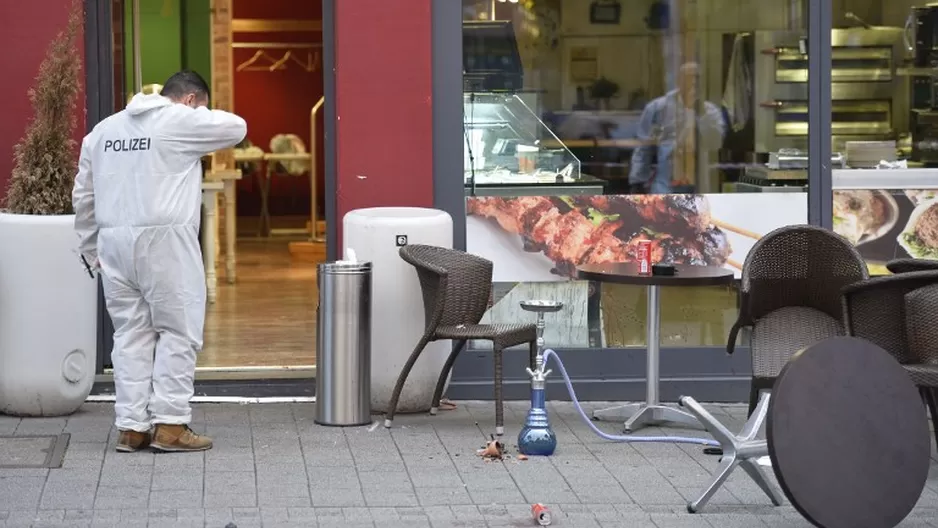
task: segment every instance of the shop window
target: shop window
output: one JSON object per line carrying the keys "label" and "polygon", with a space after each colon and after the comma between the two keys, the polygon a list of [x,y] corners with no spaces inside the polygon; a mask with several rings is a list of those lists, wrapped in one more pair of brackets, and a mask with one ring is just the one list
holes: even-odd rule
{"label": "shop window", "polygon": [[[652,239],[656,260],[722,266],[740,272],[749,250],[759,238],[777,227],[807,222],[809,119],[807,2],[799,0],[719,0],[626,2],[621,0],[464,0],[464,180],[467,198],[467,248],[496,262],[493,319],[523,319],[517,301],[531,296],[566,300],[568,308],[547,328],[554,347],[644,346],[645,299],[643,288],[592,284],[574,280],[577,264],[634,260],[637,239]],[[835,230],[857,245],[873,273],[885,273],[884,262],[897,257],[938,258],[938,237],[931,237],[930,219],[938,214],[938,112],[934,51],[938,33],[938,8],[905,2],[835,2],[831,38],[831,105],[822,119],[830,119]],[[737,293],[733,287],[663,290],[661,338],[665,347],[722,346],[737,312]]]}
{"label": "shop window", "polygon": [[[564,300],[567,308],[548,323],[548,343],[561,348],[645,346],[645,289],[638,287],[601,285],[574,279],[578,264],[634,260],[636,241],[651,238],[656,260],[731,268],[739,274],[748,251],[759,237],[780,226],[807,222],[807,57],[799,48],[806,31],[804,4],[787,0],[720,0],[627,2],[614,0],[463,0],[464,181],[467,198],[467,249],[496,262],[491,320],[525,320],[517,301],[543,297]],[[722,347],[738,311],[736,287],[663,289],[661,303],[661,336],[664,347]]]}

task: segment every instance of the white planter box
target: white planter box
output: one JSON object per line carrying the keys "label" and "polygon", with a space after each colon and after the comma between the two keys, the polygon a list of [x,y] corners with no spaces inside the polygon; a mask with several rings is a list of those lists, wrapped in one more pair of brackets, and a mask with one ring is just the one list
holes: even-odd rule
{"label": "white planter box", "polygon": [[[414,267],[402,260],[398,254],[402,244],[423,244],[452,248],[453,242],[452,218],[446,212],[432,209],[401,207],[380,207],[349,211],[343,218],[343,253],[352,248],[360,261],[372,262],[371,404],[373,412],[386,412],[399,375],[425,329],[423,299],[420,284]],[[452,346],[450,341],[437,341],[428,344],[412,369],[402,391],[397,408],[398,413],[426,412],[430,409],[436,384]]]}
{"label": "white planter box", "polygon": [[0,413],[22,416],[60,416],[75,412],[90,393],[95,374],[97,343],[97,280],[92,280],[81,263],[78,251],[78,238],[74,230],[74,216],[45,216],[0,214]]}

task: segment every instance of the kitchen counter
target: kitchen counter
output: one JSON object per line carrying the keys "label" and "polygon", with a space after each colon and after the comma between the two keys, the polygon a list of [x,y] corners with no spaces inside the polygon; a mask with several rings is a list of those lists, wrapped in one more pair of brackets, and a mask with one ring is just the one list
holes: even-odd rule
{"label": "kitchen counter", "polygon": [[905,169],[832,169],[832,186],[834,190],[903,190],[912,189],[917,190],[938,189],[938,168],[909,168]]}
{"label": "kitchen counter", "polygon": [[464,182],[467,195],[512,197],[513,196],[558,196],[603,194],[604,182],[598,179],[584,174],[578,179],[566,177],[559,181],[549,173],[539,176],[504,171],[494,174],[490,172],[481,171],[476,174],[474,194],[472,188],[471,181],[467,178]]}

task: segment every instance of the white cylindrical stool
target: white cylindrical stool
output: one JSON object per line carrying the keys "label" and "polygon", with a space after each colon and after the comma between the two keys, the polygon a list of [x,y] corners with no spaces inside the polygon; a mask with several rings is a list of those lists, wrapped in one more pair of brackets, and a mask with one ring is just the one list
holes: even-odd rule
{"label": "white cylindrical stool", "polygon": [[[386,412],[397,378],[425,329],[425,322],[422,293],[415,269],[399,257],[399,249],[405,245],[420,244],[451,248],[453,244],[453,220],[446,211],[424,208],[396,207],[381,207],[354,210],[347,213],[343,220],[343,254],[352,248],[358,260],[371,262],[373,266],[372,288],[371,383],[371,403],[373,412]],[[428,344],[410,374],[401,394],[397,412],[424,412],[429,410],[435,386],[451,347],[451,341],[438,341]]]}

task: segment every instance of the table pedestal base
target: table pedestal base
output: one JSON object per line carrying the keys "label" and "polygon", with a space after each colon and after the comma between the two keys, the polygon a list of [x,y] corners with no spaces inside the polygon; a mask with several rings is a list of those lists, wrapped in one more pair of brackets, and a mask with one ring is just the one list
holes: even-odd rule
{"label": "table pedestal base", "polygon": [[594,411],[593,416],[594,420],[624,422],[624,432],[630,433],[647,426],[660,425],[666,423],[675,423],[696,428],[700,428],[700,424],[694,416],[681,410],[657,404],[639,403],[633,403]]}
{"label": "table pedestal base", "polygon": [[713,436],[715,440],[721,444],[723,454],[713,480],[700,497],[687,505],[688,512],[693,513],[701,511],[717,491],[725,482],[737,466],[741,466],[770,499],[775,506],[780,506],[783,502],[783,497],[780,491],[772,485],[760,464],[762,458],[768,454],[767,440],[755,440],[768,413],[769,393],[763,393],[755,410],[739,435],[735,435],[692,398],[683,396],[680,401],[681,406],[686,407]]}

